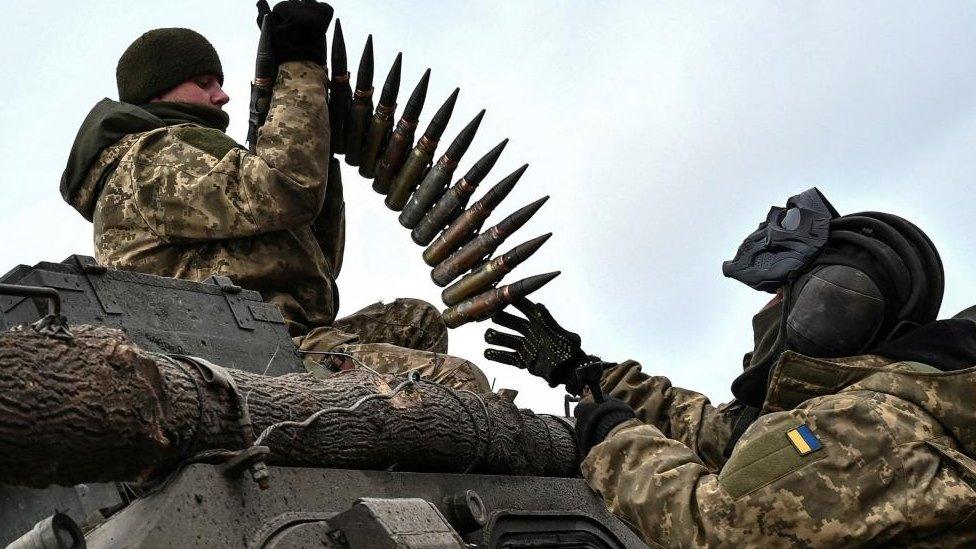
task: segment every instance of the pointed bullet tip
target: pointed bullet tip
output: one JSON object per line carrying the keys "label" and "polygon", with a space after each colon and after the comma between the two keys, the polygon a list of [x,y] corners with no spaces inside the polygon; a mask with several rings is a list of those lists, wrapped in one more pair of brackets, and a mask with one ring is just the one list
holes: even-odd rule
{"label": "pointed bullet tip", "polygon": [[561,273],[559,270],[554,272],[531,276],[515,282],[511,284],[515,293],[520,295],[525,296],[539,289],[548,283]]}
{"label": "pointed bullet tip", "polygon": [[531,239],[515,247],[509,252],[505,254],[505,261],[511,262],[512,269],[526,260],[537,252],[546,242],[552,233],[548,233]]}

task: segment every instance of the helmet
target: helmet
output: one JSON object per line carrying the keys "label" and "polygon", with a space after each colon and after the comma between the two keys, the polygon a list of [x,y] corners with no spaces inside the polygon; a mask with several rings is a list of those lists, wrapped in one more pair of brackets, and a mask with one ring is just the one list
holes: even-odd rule
{"label": "helmet", "polygon": [[[819,191],[812,189],[798,196],[821,200],[822,208],[810,208],[818,202],[791,199],[786,208],[773,208],[758,232],[765,231],[772,237],[760,242],[754,233],[748,237],[733,260],[722,265],[724,273],[762,291],[783,288],[783,300],[777,337],[764,339],[771,349],[756,349],[744,372],[733,383],[732,390],[736,397],[750,405],[762,405],[769,371],[783,350],[792,350],[806,355],[823,358],[849,356],[869,352],[880,343],[904,334],[936,319],[944,291],[944,273],[940,257],[930,239],[915,225],[895,215],[869,211],[839,217]],[[828,214],[827,233],[821,238],[816,226]],[[788,215],[811,223],[788,223]],[[758,260],[764,252],[770,255],[765,264]],[[798,214],[788,214],[791,208],[797,208]]]}

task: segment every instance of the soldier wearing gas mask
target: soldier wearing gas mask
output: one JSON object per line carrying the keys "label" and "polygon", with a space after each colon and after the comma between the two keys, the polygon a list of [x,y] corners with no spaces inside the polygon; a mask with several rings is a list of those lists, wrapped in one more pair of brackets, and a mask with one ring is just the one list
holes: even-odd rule
{"label": "soldier wearing gas mask", "polygon": [[[971,545],[976,539],[976,321],[962,313],[958,319],[936,320],[944,289],[942,264],[934,245],[918,227],[895,215],[873,212],[840,216],[818,189],[811,189],[770,210],[765,222],[743,242],[734,259],[723,264],[723,274],[776,296],[753,320],[755,347],[744,359],[744,372],[731,383],[735,401],[716,407],[699,393],[672,386],[667,378],[647,375],[636,362],[604,363],[599,387],[611,397],[599,403],[585,397],[575,412],[585,479],[604,498],[611,510],[638,530],[649,544],[668,546],[851,546],[884,544]],[[543,305],[522,301],[516,305],[526,318],[501,312],[493,321],[522,335],[487,330],[486,341],[512,350],[486,349],[488,359],[521,367],[576,394],[589,394],[575,374],[578,367],[601,361],[581,350],[579,336],[560,327]]]}

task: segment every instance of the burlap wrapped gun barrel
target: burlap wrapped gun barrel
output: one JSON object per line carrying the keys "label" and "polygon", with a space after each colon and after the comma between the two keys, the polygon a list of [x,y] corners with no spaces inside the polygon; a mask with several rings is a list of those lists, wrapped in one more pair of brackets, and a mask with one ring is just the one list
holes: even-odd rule
{"label": "burlap wrapped gun barrel", "polygon": [[527,222],[544,204],[550,197],[545,196],[519,209],[492,227],[477,236],[435,267],[431,273],[432,280],[439,286],[445,286],[486,257],[490,256],[504,241]]}
{"label": "burlap wrapped gun barrel", "polygon": [[376,169],[376,173],[372,187],[377,192],[383,194],[388,193],[395,177],[401,168],[412,145],[420,114],[424,105],[430,77],[430,69],[428,68],[412,92],[404,108],[404,112],[391,135]]}
{"label": "burlap wrapped gun barrel", "polygon": [[529,166],[525,164],[486,192],[484,196],[463,212],[423,251],[423,259],[430,267],[435,267],[474,236],[492,212],[511,191]]}
{"label": "burlap wrapped gun barrel", "polygon": [[438,200],[447,188],[460,161],[472,142],[486,111],[482,109],[477,116],[464,127],[445,152],[428,171],[399,216],[399,221],[402,226],[413,229],[422,218],[429,207]]}
{"label": "burlap wrapped gun barrel", "polygon": [[445,289],[441,294],[442,300],[447,306],[452,306],[493,286],[504,278],[511,271],[530,257],[552,236],[551,232],[522,243],[503,254],[485,262],[453,284]]}
{"label": "burlap wrapped gun barrel", "polygon": [[360,175],[366,178],[375,178],[378,163],[384,147],[390,137],[400,83],[402,60],[402,53],[398,53],[384,83],[379,101],[369,124],[363,149],[363,154],[359,168]]}
{"label": "burlap wrapped gun barrel", "polygon": [[386,197],[385,203],[388,208],[395,211],[400,211],[406,204],[410,196],[417,186],[425,171],[431,164],[437,145],[447,126],[459,93],[459,88],[456,88],[435,114],[416,146],[411,150],[395,178]]}
{"label": "burlap wrapped gun barrel", "polygon": [[427,246],[433,240],[437,233],[443,229],[455,218],[461,213],[478,186],[495,164],[508,142],[506,138],[475,163],[461,179],[448,189],[424,215],[413,229],[410,236],[417,245]]}
{"label": "burlap wrapped gun barrel", "polygon": [[448,328],[455,328],[470,322],[484,320],[499,312],[517,299],[525,297],[543,286],[561,273],[557,271],[549,273],[526,278],[505,286],[491,289],[447,309],[443,313],[443,318]]}
{"label": "burlap wrapped gun barrel", "polygon": [[329,84],[329,96],[328,100],[331,134],[331,152],[336,155],[346,153],[346,138],[352,98],[352,91],[350,83],[350,75],[348,71],[346,50],[340,20],[336,19],[331,54],[331,76]]}
{"label": "burlap wrapped gun barrel", "polygon": [[367,127],[373,111],[373,88],[372,84],[373,80],[374,64],[372,35],[369,35],[358,68],[356,85],[350,109],[348,128],[346,133],[345,160],[349,166],[359,166],[362,157]]}

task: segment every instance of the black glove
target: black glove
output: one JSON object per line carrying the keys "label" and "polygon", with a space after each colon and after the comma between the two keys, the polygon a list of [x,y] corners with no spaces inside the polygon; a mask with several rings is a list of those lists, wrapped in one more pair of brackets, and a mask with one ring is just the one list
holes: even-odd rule
{"label": "black glove", "polygon": [[503,311],[491,317],[494,323],[519,332],[523,337],[490,329],[485,332],[485,340],[488,344],[511,348],[514,352],[503,351],[496,349],[486,349],[484,355],[487,359],[525,369],[534,375],[544,378],[553,387],[566,383],[567,391],[578,395],[582,388],[575,374],[575,368],[600,359],[587,355],[582,349],[580,336],[561,327],[542,304],[534,304],[523,297],[512,304],[527,317],[523,319]]}
{"label": "black glove", "polygon": [[582,456],[586,456],[593,447],[603,441],[615,427],[624,422],[636,417],[633,409],[620,399],[611,397],[600,403],[590,402],[583,402],[577,405],[574,411],[574,415],[577,419],[575,428],[579,448]]}
{"label": "black glove", "polygon": [[324,36],[331,22],[334,9],[328,4],[311,0],[283,0],[270,9],[267,0],[261,0],[257,3],[258,11],[257,23],[260,28],[264,15],[270,15],[272,48],[276,62],[311,60],[319,64],[325,65],[325,43]]}

